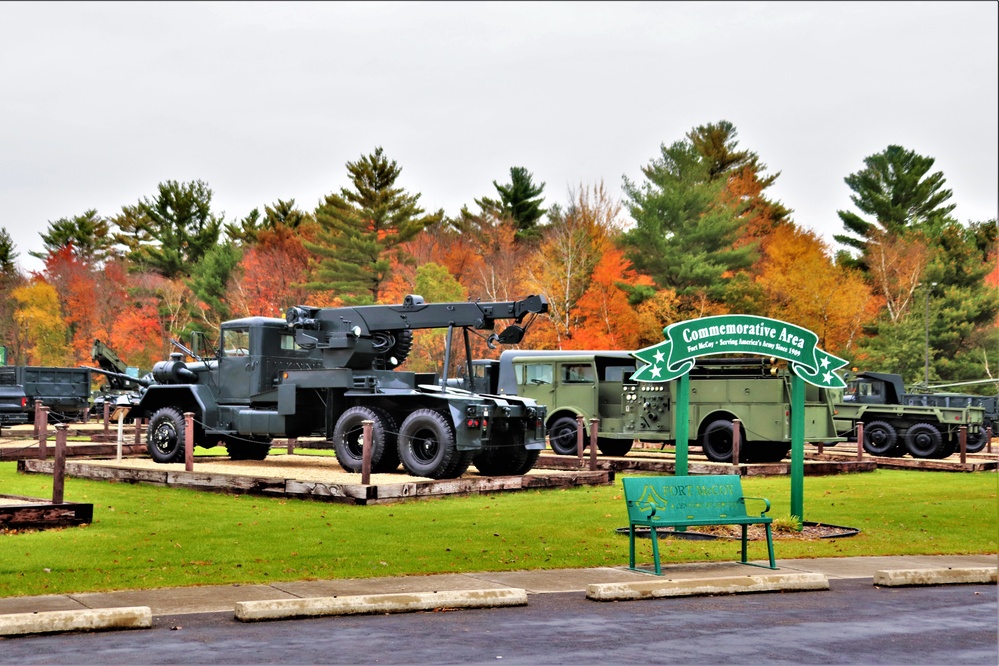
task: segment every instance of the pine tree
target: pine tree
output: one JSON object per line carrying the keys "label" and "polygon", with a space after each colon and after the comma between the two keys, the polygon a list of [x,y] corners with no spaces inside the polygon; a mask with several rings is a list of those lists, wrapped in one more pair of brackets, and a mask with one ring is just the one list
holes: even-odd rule
{"label": "pine tree", "polygon": [[63,218],[49,223],[49,230],[41,234],[46,252],[28,252],[31,256],[45,260],[48,256],[70,246],[76,258],[90,265],[99,265],[107,258],[113,246],[114,242],[110,235],[110,221],[98,215],[96,210],[92,209],[71,218]]}
{"label": "pine tree", "polygon": [[536,240],[541,236],[537,225],[547,212],[542,206],[545,183],[538,185],[533,184],[533,175],[523,167],[510,167],[511,183],[502,186],[493,180],[493,184],[499,194],[499,200],[484,198],[475,200],[485,216],[491,216],[502,219],[510,217],[517,225],[516,240]]}
{"label": "pine tree", "polygon": [[882,152],[868,157],[864,160],[865,168],[848,176],[844,180],[853,192],[851,200],[861,213],[872,219],[866,219],[851,211],[837,211],[848,233],[835,235],[834,239],[849,249],[839,252],[838,260],[845,265],[867,269],[867,250],[873,234],[879,232],[892,236],[905,234],[908,230],[920,230],[932,235],[951,221],[950,214],[956,204],[945,204],[952,196],[952,190],[944,188],[945,180],[942,172],[929,173],[935,160],[921,155],[897,145],[890,145]]}
{"label": "pine tree", "polygon": [[203,182],[180,183],[171,180],[159,184],[155,199],[143,198],[134,206],[124,206],[121,214],[112,220],[119,230],[114,237],[115,242],[124,245],[128,250],[128,258],[141,268],[149,269],[169,279],[190,275],[190,270],[218,241],[223,221],[211,211],[212,190]]}
{"label": "pine tree", "polygon": [[391,250],[414,237],[426,226],[443,218],[443,210],[427,215],[418,205],[420,194],[411,195],[395,185],[401,171],[395,161],[389,161],[379,146],[374,152],[346,165],[355,189],[341,188],[339,193],[329,194],[316,210],[315,217],[320,229],[314,242],[304,242],[305,248],[319,256],[318,264],[305,287],[311,290],[336,291],[343,301],[350,304],[373,303],[379,300],[383,285],[389,276]]}

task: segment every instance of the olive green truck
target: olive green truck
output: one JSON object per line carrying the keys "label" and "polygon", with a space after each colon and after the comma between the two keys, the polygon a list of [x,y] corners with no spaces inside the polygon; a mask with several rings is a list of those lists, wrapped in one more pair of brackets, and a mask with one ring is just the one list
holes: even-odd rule
{"label": "olive green truck", "polygon": [[[630,380],[638,361],[626,351],[546,351],[506,350],[498,360],[477,360],[473,365],[471,387],[463,377],[460,385],[481,393],[528,397],[547,407],[547,428],[550,446],[556,454],[575,455],[577,448],[577,416],[582,416],[587,429],[591,418],[598,418],[598,448],[604,455],[627,455],[635,441],[673,444],[676,431],[674,405],[677,382],[647,383]],[[690,372],[689,429],[691,444],[700,446],[710,461],[731,462],[733,445],[733,421],[740,420],[740,461],[773,462],[783,459],[791,449],[791,418],[790,377],[786,369],[779,368],[765,358],[702,358]],[[806,442],[830,444],[845,441],[835,431],[831,392],[806,384],[805,433]],[[584,443],[589,443],[589,432],[584,432]]]}

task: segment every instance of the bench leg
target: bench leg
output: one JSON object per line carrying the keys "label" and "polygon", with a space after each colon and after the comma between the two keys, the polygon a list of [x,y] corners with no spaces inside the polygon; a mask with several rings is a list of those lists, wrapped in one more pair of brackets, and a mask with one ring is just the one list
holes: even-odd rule
{"label": "bench leg", "polygon": [[629,538],[629,568],[633,570],[636,568],[635,539],[635,529],[634,525],[630,525]]}
{"label": "bench leg", "polygon": [[772,569],[776,569],[773,542],[772,537],[771,524],[766,524],[766,532],[768,548],[770,568]]}
{"label": "bench leg", "polygon": [[744,524],[741,527],[742,546],[741,561],[744,564],[748,563],[747,554],[748,525]]}
{"label": "bench leg", "polygon": [[653,555],[656,575],[661,575],[661,565],[659,552],[657,531],[655,526],[650,526],[650,535],[652,542]]}

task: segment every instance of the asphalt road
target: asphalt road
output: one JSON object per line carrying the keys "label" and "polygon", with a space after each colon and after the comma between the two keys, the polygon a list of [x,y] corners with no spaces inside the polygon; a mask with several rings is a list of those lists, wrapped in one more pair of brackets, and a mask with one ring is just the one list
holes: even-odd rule
{"label": "asphalt road", "polygon": [[532,594],[527,607],[298,620],[245,624],[224,613],[156,617],[150,630],[40,636],[0,639],[0,664],[388,664],[644,664],[648,663],[737,664],[982,664],[993,666],[999,662],[999,608],[996,585],[901,588],[875,588],[870,579],[831,580],[831,591],[685,598],[606,603],[588,601],[580,593]]}

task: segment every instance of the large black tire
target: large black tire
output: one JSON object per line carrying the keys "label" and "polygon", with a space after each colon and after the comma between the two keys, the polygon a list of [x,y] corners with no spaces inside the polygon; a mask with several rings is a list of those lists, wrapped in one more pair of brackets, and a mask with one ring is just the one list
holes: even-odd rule
{"label": "large black tire", "polygon": [[[733,436],[733,422],[726,419],[719,419],[709,424],[705,430],[701,440],[702,450],[708,459],[715,462],[732,462]],[[740,461],[746,461],[747,457],[745,454],[746,448],[745,428],[741,428]]]}
{"label": "large black tire", "polygon": [[179,409],[172,407],[163,407],[156,411],[150,419],[147,434],[147,449],[153,460],[158,463],[164,463],[183,462],[185,454],[185,423],[183,415]]}
{"label": "large black tire", "polygon": [[779,462],[789,455],[791,447],[789,444],[781,442],[754,442],[753,444],[745,447],[745,456],[740,450],[740,457],[750,462],[769,463]]}
{"label": "large black tire", "polygon": [[242,460],[264,460],[269,453],[272,439],[264,437],[255,437],[234,435],[232,436],[226,436],[223,441],[230,459],[235,461]]}
{"label": "large black tire", "polygon": [[907,451],[915,458],[936,458],[943,450],[943,439],[939,430],[933,424],[925,423],[920,423],[910,426],[905,433],[904,440]]}
{"label": "large black tire", "polygon": [[[399,458],[409,475],[438,479],[459,477],[471,462],[471,454],[463,455],[457,450],[455,434],[451,424],[443,414],[431,409],[420,409],[411,413],[403,422],[400,428],[398,443]],[[463,463],[465,468],[459,471]]]}
{"label": "large black tire", "polygon": [[486,448],[476,453],[473,459],[473,463],[481,474],[492,476],[517,476],[525,474],[532,469],[540,454],[540,450],[529,450],[524,447],[524,433],[518,433],[507,441],[495,446]]}
{"label": "large black tire", "polygon": [[880,421],[873,421],[864,425],[864,438],[863,447],[866,452],[872,455],[879,456],[890,456],[896,451],[899,444],[897,432],[893,426],[886,422]]}
{"label": "large black tire", "polygon": [[[549,445],[554,452],[559,455],[577,455],[577,448],[578,426],[577,420],[572,417],[564,416],[555,420],[548,429]],[[586,445],[586,438],[584,433],[584,448]]]}
{"label": "large black tire", "polygon": [[600,438],[598,435],[598,449],[602,454],[610,456],[625,456],[633,447],[633,439],[620,439]]}
{"label": "large black tire", "polygon": [[394,420],[383,410],[359,406],[346,409],[336,422],[333,434],[333,448],[340,465],[346,470],[352,472],[361,472],[363,464],[363,421],[372,420],[371,465],[372,471],[380,471],[390,467],[389,471],[398,466],[398,454],[394,449],[396,445],[394,433],[396,429]]}
{"label": "large black tire", "polygon": [[969,436],[966,446],[966,452],[971,453],[976,453],[984,449],[989,442],[988,437],[988,433],[986,429],[992,427],[992,422],[987,418],[981,425],[979,434],[975,436]]}

